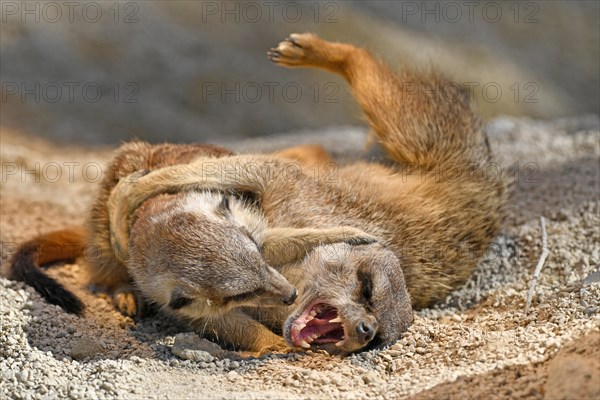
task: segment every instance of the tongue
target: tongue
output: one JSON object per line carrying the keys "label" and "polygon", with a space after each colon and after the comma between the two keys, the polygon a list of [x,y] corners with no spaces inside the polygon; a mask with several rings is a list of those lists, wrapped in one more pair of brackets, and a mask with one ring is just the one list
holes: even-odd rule
{"label": "tongue", "polygon": [[308,322],[306,326],[301,330],[300,335],[301,339],[306,340],[310,338],[316,334],[317,336],[316,340],[318,341],[325,340],[336,342],[342,339],[340,338],[324,338],[320,339],[319,337],[326,335],[331,332],[337,330],[342,327],[340,323],[330,323],[329,320],[325,320],[317,318],[315,318]]}

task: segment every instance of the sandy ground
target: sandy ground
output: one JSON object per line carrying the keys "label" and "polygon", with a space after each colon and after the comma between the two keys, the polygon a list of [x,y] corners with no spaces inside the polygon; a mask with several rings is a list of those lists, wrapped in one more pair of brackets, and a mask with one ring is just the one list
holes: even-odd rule
{"label": "sandy ground", "polygon": [[[189,331],[183,324],[156,315],[136,322],[115,312],[106,296],[86,289],[77,264],[51,269],[51,273],[80,295],[88,307],[84,318],[77,318],[45,303],[30,287],[0,278],[1,325],[0,330],[0,398],[117,398],[121,399],[170,398],[358,398],[381,399],[413,396],[420,399],[457,398],[548,398],[599,399],[600,395],[600,223],[599,120],[594,116],[544,122],[522,119],[498,118],[489,123],[490,141],[506,177],[511,181],[508,214],[500,237],[467,284],[435,308],[417,311],[414,326],[391,348],[340,358],[312,352],[269,356],[262,359],[239,361],[217,352],[203,353],[204,361],[183,360],[171,352],[177,334]],[[109,151],[96,151],[75,147],[56,147],[41,140],[13,132],[2,131],[1,235],[3,268],[18,242],[39,233],[82,222],[95,189],[97,171],[109,157]],[[302,141],[321,141],[338,154],[358,154],[364,133],[356,128],[346,137],[341,129],[302,135]],[[539,216],[546,217],[550,254],[541,273],[529,315],[524,314],[527,291],[540,250]],[[256,141],[237,146],[270,149],[300,140],[293,135],[267,142]],[[63,173],[57,178],[57,165]]]}

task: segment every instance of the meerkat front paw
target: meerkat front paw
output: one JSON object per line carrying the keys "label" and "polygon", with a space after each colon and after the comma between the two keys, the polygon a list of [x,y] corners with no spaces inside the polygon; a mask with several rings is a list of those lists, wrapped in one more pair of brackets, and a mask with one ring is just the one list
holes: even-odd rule
{"label": "meerkat front paw", "polygon": [[276,47],[271,49],[267,54],[269,59],[273,62],[280,65],[290,67],[308,65],[312,65],[318,62],[318,54],[315,50],[323,41],[314,34],[310,33],[302,33],[304,34],[293,33]]}
{"label": "meerkat front paw", "polygon": [[283,339],[282,340],[265,346],[256,351],[248,351],[240,352],[240,356],[243,358],[259,358],[272,353],[281,354],[285,354],[290,353],[296,350],[287,345]]}
{"label": "meerkat front paw", "polygon": [[128,285],[124,285],[115,290],[112,297],[114,307],[123,314],[130,317],[139,317],[143,315],[144,309],[144,302],[132,286]]}

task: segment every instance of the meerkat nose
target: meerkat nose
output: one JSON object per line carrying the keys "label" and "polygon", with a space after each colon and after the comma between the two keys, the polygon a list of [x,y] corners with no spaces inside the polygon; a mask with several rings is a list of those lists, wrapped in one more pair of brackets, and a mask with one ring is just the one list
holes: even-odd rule
{"label": "meerkat nose", "polygon": [[367,322],[363,321],[361,321],[356,327],[356,331],[358,339],[361,344],[365,344],[369,342],[374,336],[375,332],[375,330],[373,326]]}
{"label": "meerkat nose", "polygon": [[294,303],[297,298],[298,294],[297,295],[297,290],[294,288],[290,294],[289,295],[289,296],[283,298],[283,303],[287,305],[290,305]]}

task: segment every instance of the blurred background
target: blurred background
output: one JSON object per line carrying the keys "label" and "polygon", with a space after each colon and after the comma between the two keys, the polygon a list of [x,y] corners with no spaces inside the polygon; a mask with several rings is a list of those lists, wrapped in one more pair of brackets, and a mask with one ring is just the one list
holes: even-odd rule
{"label": "blurred background", "polygon": [[312,70],[289,70],[276,67],[266,59],[266,51],[292,32],[312,31],[327,39],[345,41],[364,46],[396,68],[411,66],[426,68],[434,64],[455,81],[466,85],[478,110],[486,118],[502,115],[528,116],[542,119],[596,113],[599,109],[600,34],[599,1],[479,1],[475,2],[371,1],[318,2],[280,1],[160,1],[128,2],[78,1],[1,1],[0,63],[1,95],[0,125],[58,142],[94,145],[114,145],[133,137],[158,142],[220,141],[343,125],[361,125],[360,114],[343,81],[328,73]]}

